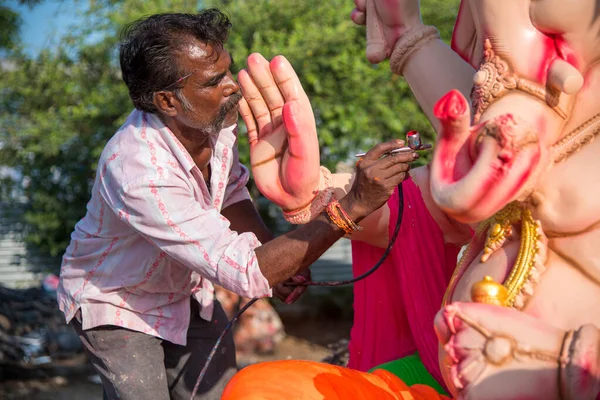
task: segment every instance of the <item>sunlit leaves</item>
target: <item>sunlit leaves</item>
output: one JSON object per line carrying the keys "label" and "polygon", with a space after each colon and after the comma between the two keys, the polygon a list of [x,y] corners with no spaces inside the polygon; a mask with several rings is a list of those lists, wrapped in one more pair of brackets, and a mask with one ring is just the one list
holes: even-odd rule
{"label": "sunlit leaves", "polygon": [[[15,52],[10,58],[15,68],[0,71],[0,165],[13,166],[23,178],[22,190],[28,201],[29,241],[53,255],[61,254],[67,246],[73,226],[84,214],[94,176],[96,163],[104,145],[124,121],[132,107],[120,75],[116,47],[123,26],[145,15],[161,12],[194,12],[198,2],[187,0],[99,0],[89,1],[79,0],[85,11],[84,22],[73,28],[55,52],[43,52],[36,60]],[[298,73],[315,111],[321,148],[322,162],[332,168],[340,161],[351,160],[354,151],[365,150],[383,139],[403,136],[409,129],[417,129],[431,140],[433,131],[413,98],[405,81],[391,73],[387,62],[374,66],[365,61],[365,29],[354,26],[348,17],[354,3],[350,0],[232,0],[228,1],[204,1],[202,5],[220,7],[232,17],[233,27],[228,46],[236,61],[235,72],[245,66],[245,59],[252,52],[259,52],[269,59],[281,53],[288,58]],[[459,0],[423,0],[422,5],[424,20],[437,26],[448,41]],[[248,164],[247,142],[242,134],[240,138],[240,157]]]}

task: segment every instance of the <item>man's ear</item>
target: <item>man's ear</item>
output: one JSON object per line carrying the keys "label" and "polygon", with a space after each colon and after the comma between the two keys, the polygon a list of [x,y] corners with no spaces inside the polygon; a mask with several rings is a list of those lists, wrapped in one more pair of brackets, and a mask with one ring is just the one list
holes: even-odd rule
{"label": "man's ear", "polygon": [[160,91],[154,93],[153,102],[159,113],[166,115],[170,117],[175,117],[178,112],[176,105],[178,101],[174,93],[170,91]]}

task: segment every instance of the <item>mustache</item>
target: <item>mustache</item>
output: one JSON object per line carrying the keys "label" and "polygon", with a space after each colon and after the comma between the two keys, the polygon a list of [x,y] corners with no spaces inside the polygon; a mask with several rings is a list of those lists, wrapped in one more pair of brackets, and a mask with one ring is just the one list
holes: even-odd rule
{"label": "mustache", "polygon": [[226,114],[238,105],[242,97],[241,91],[240,93],[239,91],[235,93],[231,95],[230,94],[230,98],[222,107],[222,114]]}
{"label": "mustache", "polygon": [[230,96],[227,102],[221,106],[215,119],[211,125],[213,129],[217,131],[221,129],[221,126],[226,118],[228,113],[236,107],[242,98],[242,94],[238,91]]}

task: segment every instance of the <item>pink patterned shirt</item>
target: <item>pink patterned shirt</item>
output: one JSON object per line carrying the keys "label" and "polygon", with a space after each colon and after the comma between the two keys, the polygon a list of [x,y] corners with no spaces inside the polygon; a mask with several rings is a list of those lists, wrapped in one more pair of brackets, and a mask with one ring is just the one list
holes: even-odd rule
{"label": "pink patterned shirt", "polygon": [[88,329],[101,325],[121,326],[165,339],[177,344],[185,345],[190,316],[189,297],[193,296],[201,306],[200,317],[211,321],[213,311],[214,289],[212,281],[247,298],[271,296],[272,292],[266,279],[260,271],[254,249],[261,244],[253,233],[238,234],[229,229],[230,222],[220,214],[221,209],[250,197],[247,190],[248,170],[239,163],[234,126],[222,130],[213,142],[214,152],[210,164],[212,172],[209,191],[201,172],[181,143],[156,116],[135,110],[104,149],[99,162],[95,181],[85,217],[77,223],[63,260],[58,291],[58,303],[68,323],[81,308],[83,329]]}

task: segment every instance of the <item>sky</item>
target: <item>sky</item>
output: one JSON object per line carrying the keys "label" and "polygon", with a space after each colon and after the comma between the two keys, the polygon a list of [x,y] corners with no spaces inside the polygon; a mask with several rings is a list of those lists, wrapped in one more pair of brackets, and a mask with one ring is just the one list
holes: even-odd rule
{"label": "sky", "polygon": [[45,0],[31,10],[26,6],[20,6],[16,0],[7,0],[4,4],[20,13],[23,22],[21,29],[21,38],[26,52],[33,56],[37,55],[42,49],[51,48],[58,43],[58,39],[68,32],[68,28],[77,21],[77,5],[75,0]]}

